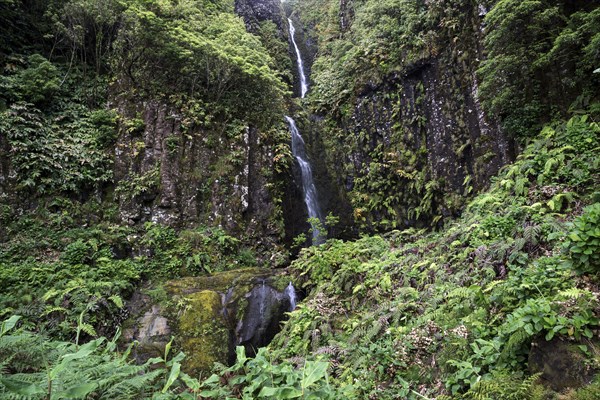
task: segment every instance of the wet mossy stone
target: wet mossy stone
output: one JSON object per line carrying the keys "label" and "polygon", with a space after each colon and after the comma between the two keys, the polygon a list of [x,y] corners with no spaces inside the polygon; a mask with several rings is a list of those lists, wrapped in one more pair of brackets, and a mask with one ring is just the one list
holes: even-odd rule
{"label": "wet mossy stone", "polygon": [[256,280],[266,279],[273,275],[273,271],[269,269],[257,268],[245,268],[215,273],[207,276],[191,277],[186,277],[170,281],[165,284],[165,289],[171,296],[191,294],[203,290],[210,290],[218,292],[226,292],[229,288],[234,287],[239,288],[248,287],[248,291]]}
{"label": "wet mossy stone", "polygon": [[[291,304],[286,288],[290,282],[285,270],[278,271],[262,268],[246,268],[197,277],[186,277],[169,281],[149,290],[164,293],[164,299],[157,304],[147,295],[140,293],[136,297],[138,301],[131,300],[131,317],[127,338],[128,343],[133,340],[138,340],[145,345],[140,347],[145,358],[161,356],[165,345],[171,336],[175,337],[176,348],[187,354],[183,366],[185,371],[195,375],[201,372],[205,373],[210,371],[214,362],[231,363],[235,360],[235,345],[245,345],[248,354],[253,354],[256,349],[267,344],[280,329],[281,322],[286,318],[285,313],[290,310]],[[156,327],[152,330],[146,327]]]}
{"label": "wet mossy stone", "polygon": [[529,368],[531,373],[542,373],[541,379],[544,384],[559,392],[569,389],[577,389],[590,383],[598,371],[592,366],[582,348],[596,347],[598,344],[576,342],[564,340],[560,338],[555,338],[551,341],[539,340],[533,343],[529,355]]}
{"label": "wet mossy stone", "polygon": [[185,297],[186,307],[179,320],[178,335],[182,350],[187,355],[183,365],[185,372],[196,375],[201,372],[210,371],[214,362],[222,362],[228,358],[229,354],[230,332],[227,328],[221,315],[221,297],[219,293],[209,290],[204,290]]}

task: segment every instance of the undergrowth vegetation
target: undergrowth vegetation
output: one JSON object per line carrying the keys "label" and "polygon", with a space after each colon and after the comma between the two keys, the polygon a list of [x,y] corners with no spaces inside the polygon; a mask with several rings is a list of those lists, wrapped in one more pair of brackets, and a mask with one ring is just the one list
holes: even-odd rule
{"label": "undergrowth vegetation", "polygon": [[[573,116],[569,121],[547,126],[536,140],[529,145],[515,163],[506,167],[492,183],[490,190],[478,196],[469,204],[460,220],[448,224],[441,233],[426,233],[418,230],[396,231],[347,243],[333,240],[322,246],[305,249],[292,267],[307,288],[316,288],[309,301],[299,307],[273,347],[280,357],[312,357],[318,353],[331,362],[336,382],[353,385],[358,396],[394,397],[400,392],[412,399],[411,389],[427,397],[443,394],[468,398],[529,398],[535,391],[532,386],[516,397],[511,397],[515,382],[528,382],[527,356],[533,339],[551,340],[556,337],[581,344],[594,355],[598,325],[597,249],[600,230],[598,218],[599,138],[600,128],[594,118],[587,114]],[[499,391],[476,397],[486,382],[495,382]]]}
{"label": "undergrowth vegetation", "polygon": [[[286,365],[304,365],[316,360],[329,362],[329,383],[348,398],[381,398],[545,399],[557,395],[537,383],[540,375],[531,372],[528,358],[535,341],[564,342],[573,344],[573,352],[584,358],[591,369],[598,368],[599,291],[595,249],[599,242],[598,207],[600,168],[598,115],[581,113],[566,121],[547,126],[512,165],[508,165],[493,181],[490,190],[474,198],[461,217],[436,234],[414,229],[364,237],[355,241],[328,240],[325,244],[304,249],[291,267],[298,279],[311,294],[291,315],[290,321],[270,346],[271,362],[284,369]],[[572,391],[569,398],[584,399],[599,395],[594,385],[578,392]],[[252,381],[235,377],[233,384],[250,385]],[[257,372],[245,370],[249,377]]]}
{"label": "undergrowth vegetation", "polygon": [[154,358],[142,365],[135,365],[129,358],[133,344],[123,351],[119,351],[117,346],[118,334],[110,341],[104,338],[94,339],[80,346],[69,342],[54,341],[19,328],[15,328],[19,321],[19,316],[13,316],[3,322],[0,328],[0,394],[3,399],[92,399],[198,399],[199,382],[180,370],[184,354],[170,355],[170,343],[167,347],[163,357]]}
{"label": "undergrowth vegetation", "polygon": [[[2,233],[9,239],[0,243],[0,284],[3,289],[0,295],[0,318],[13,314],[22,315],[21,326],[48,333],[64,339],[73,339],[81,334],[87,338],[114,334],[114,330],[127,316],[123,308],[124,302],[141,281],[200,275],[236,268],[255,266],[257,262],[253,250],[241,244],[240,240],[226,234],[222,229],[203,227],[177,232],[172,228],[150,223],[138,228],[125,227],[111,220],[116,210],[100,209],[101,205],[90,201],[81,206],[78,202],[60,198],[39,206],[38,212],[20,216],[9,207],[4,209]],[[95,221],[102,216],[103,222]]]}

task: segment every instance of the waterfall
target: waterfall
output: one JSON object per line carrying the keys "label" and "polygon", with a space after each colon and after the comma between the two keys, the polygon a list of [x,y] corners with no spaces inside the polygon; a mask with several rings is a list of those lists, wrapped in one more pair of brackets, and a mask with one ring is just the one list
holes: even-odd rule
{"label": "waterfall", "polygon": [[[321,213],[318,201],[317,191],[313,179],[312,169],[307,157],[304,141],[298,129],[294,120],[290,116],[285,116],[290,128],[292,139],[292,153],[298,162],[301,170],[302,183],[304,194],[304,200],[307,207],[309,218],[315,218],[322,221]],[[317,243],[319,239],[319,231],[315,225],[311,222],[312,228],[312,233],[313,243]]]}
{"label": "waterfall", "polygon": [[289,311],[293,311],[296,307],[296,294],[295,289],[291,281],[284,291],[284,295],[288,297],[290,304],[290,306]]}
{"label": "waterfall", "polygon": [[308,89],[308,85],[306,77],[304,72],[304,68],[302,59],[300,51],[295,40],[295,29],[293,25],[292,20],[288,17],[289,28],[289,32],[291,39],[293,45],[296,53],[297,61],[297,66],[300,80],[301,90],[301,98],[304,98]]}
{"label": "waterfall", "polygon": [[[317,190],[313,180],[312,169],[307,156],[304,141],[298,129],[294,120],[290,116],[285,116],[290,128],[292,139],[292,153],[300,166],[305,203],[307,207],[309,218],[315,218],[322,222],[321,211],[318,202]],[[300,51],[295,40],[295,30],[292,20],[288,18],[290,37],[296,53],[297,66],[300,79],[301,89],[300,97],[304,98],[308,89],[308,84],[304,71],[304,67]],[[315,224],[311,222],[313,243],[317,245],[320,239],[320,233]]]}
{"label": "waterfall", "polygon": [[266,305],[265,307],[265,301],[267,297],[267,291],[265,287],[265,282],[263,279],[262,283],[261,288],[259,292],[259,313],[261,322],[261,324],[264,319]]}

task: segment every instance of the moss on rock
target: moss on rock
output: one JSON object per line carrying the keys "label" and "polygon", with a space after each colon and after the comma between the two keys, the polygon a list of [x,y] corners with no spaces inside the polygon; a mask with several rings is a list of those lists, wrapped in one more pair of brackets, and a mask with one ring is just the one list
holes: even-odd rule
{"label": "moss on rock", "polygon": [[231,287],[242,286],[251,286],[255,279],[265,279],[273,274],[272,270],[261,268],[244,268],[216,273],[206,276],[192,277],[188,277],[169,281],[165,284],[165,288],[170,295],[185,295],[204,290],[211,290],[219,292],[224,292]]}
{"label": "moss on rock", "polygon": [[221,296],[216,292],[208,289],[186,296],[187,306],[179,321],[178,331],[181,348],[187,355],[183,365],[185,371],[194,374],[210,370],[214,362],[226,360],[229,352],[229,331],[220,315],[221,307]]}

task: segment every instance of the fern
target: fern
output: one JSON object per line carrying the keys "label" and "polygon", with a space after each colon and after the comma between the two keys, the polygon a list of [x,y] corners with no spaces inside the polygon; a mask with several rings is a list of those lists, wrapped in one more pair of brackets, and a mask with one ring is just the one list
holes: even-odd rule
{"label": "fern", "polygon": [[570,299],[577,299],[585,296],[589,296],[591,293],[586,290],[582,290],[575,287],[560,291],[557,295],[560,299],[560,297]]}
{"label": "fern", "polygon": [[120,309],[122,309],[124,307],[124,303],[122,298],[118,295],[111,295],[110,297],[109,295],[109,300],[110,300]]}
{"label": "fern", "polygon": [[531,338],[531,335],[525,331],[522,327],[514,331],[509,337],[503,350],[503,356],[508,356],[523,344]]}
{"label": "fern", "polygon": [[499,399],[506,400],[527,400],[532,399],[532,390],[536,382],[542,374],[535,374],[523,380],[503,373],[499,373],[488,377],[473,384],[468,392],[461,397],[466,400],[495,400]]}
{"label": "fern", "polygon": [[539,242],[540,237],[542,230],[542,229],[541,225],[533,224],[528,224],[524,226],[523,234],[523,238],[526,242],[528,244],[533,245],[537,245]]}
{"label": "fern", "polygon": [[475,293],[473,289],[469,287],[459,287],[450,292],[447,296],[450,299],[455,299],[455,298],[460,300],[463,299],[469,299],[473,297],[474,293]]}

